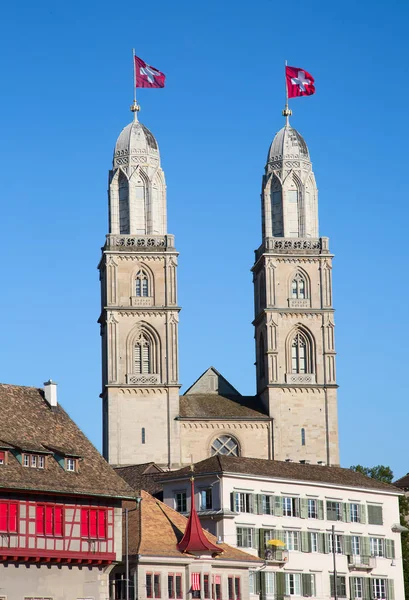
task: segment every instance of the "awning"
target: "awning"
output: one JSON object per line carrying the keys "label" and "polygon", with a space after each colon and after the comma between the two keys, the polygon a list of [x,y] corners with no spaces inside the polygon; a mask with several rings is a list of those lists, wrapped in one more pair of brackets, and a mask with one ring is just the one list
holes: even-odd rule
{"label": "awning", "polygon": [[200,573],[192,573],[191,576],[191,590],[194,591],[199,591],[200,589]]}
{"label": "awning", "polygon": [[282,541],[277,539],[271,539],[267,541],[267,545],[278,547],[285,547],[286,544]]}

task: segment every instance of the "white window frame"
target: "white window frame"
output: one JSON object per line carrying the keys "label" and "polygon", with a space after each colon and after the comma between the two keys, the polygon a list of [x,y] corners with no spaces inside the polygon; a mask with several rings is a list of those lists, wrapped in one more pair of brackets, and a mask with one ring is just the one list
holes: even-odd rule
{"label": "white window frame", "polygon": [[[240,548],[253,548],[253,528],[249,527],[237,527],[236,532],[237,546]],[[241,531],[240,535],[243,542],[247,542],[246,543],[245,545],[239,545],[239,530]]]}
{"label": "white window frame", "polygon": [[360,536],[354,535],[352,536],[351,537],[351,545],[352,555],[357,556],[361,554],[361,541]]}
{"label": "white window frame", "polygon": [[349,507],[350,509],[350,522],[357,523],[361,522],[360,521],[360,509],[359,504],[355,503],[351,503]]}
{"label": "white window frame", "polygon": [[316,532],[310,532],[310,536],[311,550],[312,553],[317,553],[319,552],[318,545],[318,533]]}
{"label": "white window frame", "polygon": [[[187,495],[186,490],[178,490],[174,491],[174,506],[176,511],[179,512],[184,513],[182,512],[187,512]],[[180,496],[180,500],[181,510],[179,510],[178,505],[178,496]],[[183,505],[185,505],[185,509],[183,509]]]}
{"label": "white window frame", "polygon": [[316,499],[308,499],[308,518],[318,519],[318,504]]}
{"label": "white window frame", "polygon": [[275,592],[275,573],[272,571],[264,571],[264,575],[265,577],[264,581],[265,585],[265,594],[268,596],[273,596],[274,598]]}
{"label": "white window frame", "polygon": [[371,578],[371,586],[372,598],[379,600],[387,600],[387,579],[383,578]]}
{"label": "white window frame", "polygon": [[75,472],[76,470],[76,462],[74,458],[66,458],[66,471],[71,472]]}
{"label": "white window frame", "polygon": [[[343,553],[342,542],[342,535],[340,534],[335,534],[335,553],[337,554],[341,554]],[[329,535],[329,553],[331,554],[333,551],[333,536],[331,532]]]}
{"label": "white window frame", "polygon": [[300,543],[299,532],[297,531],[292,531],[284,530],[284,541],[286,545],[286,548],[290,551],[299,551],[300,547]]}
{"label": "white window frame", "polygon": [[384,557],[385,555],[385,545],[384,540],[383,538],[375,537],[370,537],[370,548],[371,556]]}
{"label": "white window frame", "polygon": [[363,598],[363,578],[361,577],[354,577],[353,586],[353,591],[354,595],[353,598],[355,599],[359,598]]}
{"label": "white window frame", "polygon": [[301,596],[301,573],[285,573],[285,582],[286,594],[292,596]]}

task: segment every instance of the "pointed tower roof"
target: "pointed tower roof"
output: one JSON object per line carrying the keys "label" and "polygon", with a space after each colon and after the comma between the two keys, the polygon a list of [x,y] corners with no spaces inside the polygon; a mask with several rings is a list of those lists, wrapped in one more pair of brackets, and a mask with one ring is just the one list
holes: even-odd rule
{"label": "pointed tower roof", "polygon": [[113,164],[114,168],[120,167],[124,168],[129,167],[136,166],[140,163],[151,163],[155,166],[159,165],[159,150],[157,142],[150,130],[137,119],[137,114],[135,111],[133,121],[124,128],[119,135],[114,149]]}
{"label": "pointed tower roof", "polygon": [[191,509],[184,535],[182,539],[177,546],[178,550],[184,553],[189,553],[193,554],[198,553],[202,554],[207,553],[216,554],[220,554],[224,551],[219,547],[215,545],[207,539],[204,533],[198,516],[195,508],[194,497],[194,478],[192,475],[191,480]]}
{"label": "pointed tower roof", "polygon": [[275,136],[270,147],[267,162],[274,161],[280,161],[284,159],[300,159],[310,161],[309,151],[306,142],[299,132],[293,128],[287,123]]}

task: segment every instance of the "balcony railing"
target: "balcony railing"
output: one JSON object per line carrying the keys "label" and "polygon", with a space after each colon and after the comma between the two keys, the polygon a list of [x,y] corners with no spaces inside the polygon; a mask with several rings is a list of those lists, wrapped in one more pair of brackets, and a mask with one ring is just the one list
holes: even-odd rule
{"label": "balcony railing", "polygon": [[372,556],[352,555],[348,555],[348,567],[355,570],[363,570],[368,571],[374,569],[376,566],[376,557]]}
{"label": "balcony railing", "polygon": [[260,555],[264,560],[270,564],[277,564],[281,565],[286,563],[289,559],[289,551],[285,549],[270,547],[272,546],[268,546],[260,549]]}

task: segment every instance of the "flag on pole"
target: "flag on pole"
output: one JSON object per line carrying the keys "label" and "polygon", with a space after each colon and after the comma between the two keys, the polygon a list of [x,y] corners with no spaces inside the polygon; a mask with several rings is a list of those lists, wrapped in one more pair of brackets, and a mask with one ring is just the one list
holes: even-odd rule
{"label": "flag on pole", "polygon": [[143,60],[136,56],[134,56],[135,80],[135,87],[148,88],[163,88],[165,85],[165,74],[153,67],[144,62]]}
{"label": "flag on pole", "polygon": [[315,93],[314,78],[306,71],[297,67],[287,66],[285,67],[288,98],[292,98],[302,96],[308,96]]}

